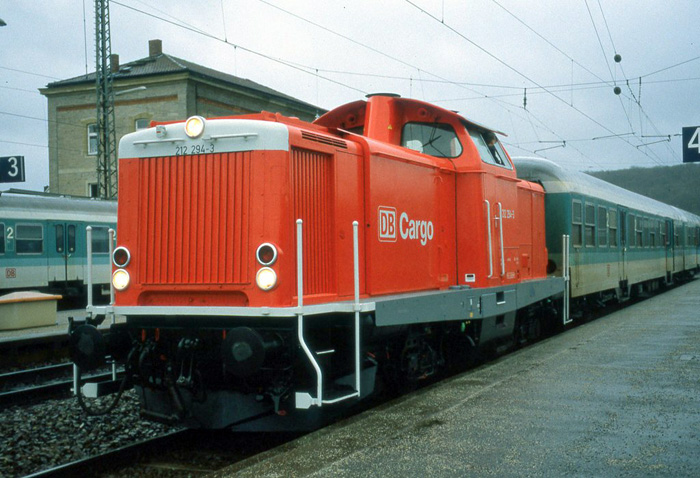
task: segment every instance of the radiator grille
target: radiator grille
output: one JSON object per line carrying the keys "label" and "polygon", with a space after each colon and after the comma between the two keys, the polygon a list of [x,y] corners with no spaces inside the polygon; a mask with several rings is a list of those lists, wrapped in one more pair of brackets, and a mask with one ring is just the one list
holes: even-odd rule
{"label": "radiator grille", "polygon": [[305,131],[302,131],[302,138],[307,140],[316,142],[344,149],[347,149],[347,144],[345,141],[331,137],[316,134]]}
{"label": "radiator grille", "polygon": [[248,237],[249,217],[250,152],[231,153],[143,159],[140,170],[139,225],[139,273],[144,284],[242,284],[250,282],[246,265],[250,262]]}
{"label": "radiator grille", "polygon": [[297,149],[292,151],[292,170],[294,186],[294,219],[303,219],[304,295],[331,293],[335,291],[335,276],[333,268],[334,253],[333,248],[333,180],[332,157],[326,154]]}

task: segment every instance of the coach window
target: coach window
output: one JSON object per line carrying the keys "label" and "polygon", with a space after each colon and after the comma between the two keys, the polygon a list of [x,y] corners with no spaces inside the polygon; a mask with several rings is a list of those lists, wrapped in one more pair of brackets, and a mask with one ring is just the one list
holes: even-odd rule
{"label": "coach window", "polygon": [[505,151],[494,133],[486,131],[487,132],[482,132],[469,130],[469,134],[473,141],[479,153],[481,159],[485,163],[502,167],[509,169],[513,169],[507,158]]}
{"label": "coach window", "polygon": [[63,253],[64,251],[65,238],[64,235],[64,225],[60,224],[55,226],[56,246],[56,253]]}
{"label": "coach window", "polygon": [[598,211],[598,245],[602,247],[606,247],[608,242],[608,212],[606,208],[602,206],[599,206]]}
{"label": "coach window", "polygon": [[575,247],[582,247],[582,205],[580,201],[574,200],[572,204],[572,228],[571,235],[572,245]]}
{"label": "coach window", "polygon": [[4,224],[0,224],[0,254],[4,254],[5,252],[5,228]]}
{"label": "coach window", "polygon": [[88,155],[98,155],[98,131],[96,123],[92,123],[87,125],[87,145]]}
{"label": "coach window", "polygon": [[643,219],[640,217],[636,217],[635,220],[635,243],[636,247],[643,247]]}
{"label": "coach window", "polygon": [[675,224],[674,225],[674,232],[673,236],[674,240],[673,246],[676,247],[680,246],[679,236],[679,232],[680,226]]}
{"label": "coach window", "polygon": [[403,126],[401,141],[401,146],[429,155],[436,157],[447,158],[454,158],[459,156],[462,152],[462,146],[458,139],[456,132],[450,125],[438,123],[424,123],[413,122],[407,123]]}
{"label": "coach window", "polygon": [[590,204],[586,204],[585,213],[585,242],[586,246],[591,247],[595,247],[595,227],[596,223],[595,216],[595,206]]}
{"label": "coach window", "polygon": [[609,238],[609,245],[612,247],[617,247],[618,245],[617,228],[618,230],[617,221],[617,209],[610,209],[608,216]]}
{"label": "coach window", "polygon": [[18,224],[16,227],[16,252],[19,254],[39,254],[43,253],[43,227],[38,224]]}
{"label": "coach window", "polygon": [[92,231],[92,249],[93,253],[109,253],[109,236],[107,227],[93,226]]}
{"label": "coach window", "polygon": [[659,230],[660,246],[664,247],[668,245],[666,233],[666,225],[662,220],[659,224]]}
{"label": "coach window", "polygon": [[658,228],[657,222],[656,220],[652,220],[650,221],[649,232],[649,240],[650,246],[651,248],[655,248],[657,247],[656,236],[656,232]]}

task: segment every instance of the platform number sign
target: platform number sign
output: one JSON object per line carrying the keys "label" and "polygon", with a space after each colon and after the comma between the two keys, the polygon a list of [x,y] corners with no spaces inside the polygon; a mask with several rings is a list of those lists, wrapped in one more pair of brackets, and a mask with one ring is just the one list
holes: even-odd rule
{"label": "platform number sign", "polygon": [[695,127],[685,127],[682,129],[683,147],[683,163],[700,162],[700,125]]}
{"label": "platform number sign", "polygon": [[8,157],[0,157],[0,183],[21,182],[25,181],[24,156],[10,156]]}

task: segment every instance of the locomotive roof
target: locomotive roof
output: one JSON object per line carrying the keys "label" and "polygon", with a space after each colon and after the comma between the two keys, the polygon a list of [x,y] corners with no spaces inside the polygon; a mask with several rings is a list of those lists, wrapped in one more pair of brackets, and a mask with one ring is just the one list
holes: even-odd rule
{"label": "locomotive roof", "polygon": [[0,219],[55,220],[66,220],[104,222],[116,222],[117,208],[117,202],[105,200],[86,198],[52,197],[37,195],[15,194],[6,191],[0,193]]}
{"label": "locomotive roof", "polygon": [[516,168],[518,178],[530,181],[539,182],[547,193],[572,193],[597,198],[632,209],[642,210],[648,213],[694,223],[700,223],[700,217],[688,212],[615,185],[581,172],[567,169],[551,161],[541,158],[530,158],[516,157],[512,160]]}
{"label": "locomotive roof", "polygon": [[[414,99],[406,98],[401,98],[394,95],[379,94],[369,96],[389,96],[393,98],[395,102],[413,105],[417,107],[423,107],[430,110],[436,111],[440,111],[442,114],[455,117],[467,127],[474,127],[480,130],[493,132],[504,136],[508,135],[504,133],[468,119],[454,111],[448,110],[433,104]],[[349,112],[359,110],[368,103],[364,100],[359,100],[342,105],[329,111],[314,121],[314,124],[322,126],[331,126],[339,123],[339,119],[345,116]]]}

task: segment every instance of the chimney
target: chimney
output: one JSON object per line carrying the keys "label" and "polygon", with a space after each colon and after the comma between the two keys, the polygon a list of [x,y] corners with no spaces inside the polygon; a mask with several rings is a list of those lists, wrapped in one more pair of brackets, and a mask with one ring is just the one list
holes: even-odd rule
{"label": "chimney", "polygon": [[162,54],[162,40],[158,39],[154,39],[149,41],[149,56],[152,57],[157,56]]}
{"label": "chimney", "polygon": [[118,72],[120,67],[119,62],[119,55],[117,54],[111,54],[110,57],[110,70],[113,74]]}

